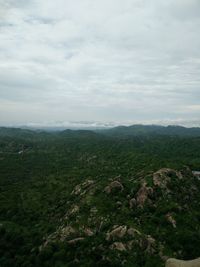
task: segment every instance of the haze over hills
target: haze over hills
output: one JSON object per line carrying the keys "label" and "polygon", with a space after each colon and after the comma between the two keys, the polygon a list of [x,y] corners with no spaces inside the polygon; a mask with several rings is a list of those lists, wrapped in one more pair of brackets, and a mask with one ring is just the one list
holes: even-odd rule
{"label": "haze over hills", "polygon": [[27,135],[32,135],[36,133],[39,135],[46,133],[58,133],[62,135],[70,135],[74,134],[79,135],[90,135],[95,133],[97,134],[101,134],[109,136],[121,137],[138,136],[160,135],[183,136],[192,136],[190,137],[200,136],[200,127],[196,127],[188,128],[182,126],[178,126],[171,125],[167,126],[155,125],[144,125],[136,124],[138,125],[124,126],[110,127],[101,129],[95,128],[84,129],[84,128],[78,129],[80,128],[74,129],[53,128],[45,128],[41,129],[37,128],[20,128],[0,127],[0,136],[14,136],[17,134],[22,136]]}
{"label": "haze over hills", "polygon": [[[183,260],[191,260],[200,257],[200,51],[200,0],[75,0],[0,0],[0,267],[182,267]],[[175,258],[181,260],[181,266],[165,264],[168,258]]]}
{"label": "haze over hills", "polygon": [[190,136],[200,136],[200,128],[198,127],[188,128],[181,126],[175,126],[171,125],[167,126],[153,125],[133,125],[131,126],[121,126],[115,127],[111,129],[103,130],[101,131],[105,134],[117,136],[130,136],[149,135],[165,135]]}

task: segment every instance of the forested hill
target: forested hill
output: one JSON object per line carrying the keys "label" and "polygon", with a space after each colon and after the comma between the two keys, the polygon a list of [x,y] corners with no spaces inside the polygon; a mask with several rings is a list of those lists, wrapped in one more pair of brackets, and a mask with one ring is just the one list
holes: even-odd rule
{"label": "forested hill", "polygon": [[106,135],[113,136],[124,136],[122,137],[129,136],[139,136],[160,135],[179,136],[183,136],[187,137],[196,136],[200,136],[200,128],[196,127],[191,128],[187,128],[182,126],[168,126],[146,125],[133,125],[131,126],[121,126],[115,127],[111,129],[101,130],[97,131]]}
{"label": "forested hill", "polygon": [[200,171],[200,137],[154,134],[145,135],[141,134],[123,137],[123,135],[108,135],[103,132],[80,130],[76,131],[70,130],[55,132],[35,131],[23,129],[0,128],[0,267],[72,267],[76,266],[87,267],[122,267],[163,267],[167,257],[177,257],[181,259],[190,259],[200,256],[200,181],[198,177],[194,176],[192,170]]}
{"label": "forested hill", "polygon": [[0,127],[0,136],[21,137],[29,137],[37,136],[39,137],[52,134],[53,136],[58,135],[67,137],[78,137],[83,136],[87,137],[91,136],[100,135],[118,137],[142,136],[149,136],[160,135],[169,136],[192,137],[200,137],[200,128],[198,127],[187,128],[182,126],[174,126],[168,125],[170,126],[150,125],[133,125],[129,126],[118,126],[113,128],[105,129],[101,129],[95,130],[97,129],[85,130],[74,130],[70,129],[62,130],[56,130],[56,128],[52,131],[36,129],[35,130],[31,129],[12,128],[4,127]]}

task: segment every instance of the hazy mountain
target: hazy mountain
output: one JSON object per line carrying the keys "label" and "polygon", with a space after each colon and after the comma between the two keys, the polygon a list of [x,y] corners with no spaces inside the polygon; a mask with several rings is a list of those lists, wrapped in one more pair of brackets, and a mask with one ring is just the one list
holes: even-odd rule
{"label": "hazy mountain", "polygon": [[39,134],[54,134],[52,135],[58,134],[61,136],[94,136],[98,134],[101,134],[109,136],[119,137],[142,136],[149,136],[160,135],[194,137],[200,136],[200,127],[187,128],[182,126],[174,126],[168,125],[170,126],[150,125],[133,125],[129,126],[119,126],[107,129],[95,129],[91,130],[83,129],[65,129],[67,130],[59,129],[51,131],[43,129],[26,129],[16,128],[0,127],[0,136],[29,136]]}
{"label": "hazy mountain", "polygon": [[183,136],[200,136],[200,128],[196,127],[197,128],[188,128],[181,126],[171,126],[147,125],[134,125],[130,126],[121,126],[115,127],[111,129],[97,131],[104,134],[112,136],[138,136],[143,135],[141,136],[158,135],[162,135]]}

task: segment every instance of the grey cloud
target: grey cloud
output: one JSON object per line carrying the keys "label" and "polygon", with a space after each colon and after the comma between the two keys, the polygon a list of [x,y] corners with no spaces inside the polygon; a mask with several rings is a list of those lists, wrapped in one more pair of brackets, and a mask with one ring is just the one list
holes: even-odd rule
{"label": "grey cloud", "polygon": [[[18,123],[23,119],[27,122],[48,121],[51,117],[55,120],[124,121],[130,120],[135,121],[181,121],[199,117],[200,81],[200,17],[198,0],[155,0],[151,1],[143,0],[114,0],[83,0],[74,1],[70,0],[46,1],[33,0],[29,1],[11,1],[0,1],[5,10],[4,15],[0,14],[0,96],[1,114],[10,121]],[[0,123],[5,123],[5,119],[0,118]]]}

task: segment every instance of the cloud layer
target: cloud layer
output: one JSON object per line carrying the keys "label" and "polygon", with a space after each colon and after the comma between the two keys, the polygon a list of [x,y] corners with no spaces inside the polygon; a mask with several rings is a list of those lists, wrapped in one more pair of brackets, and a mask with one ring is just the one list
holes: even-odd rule
{"label": "cloud layer", "polygon": [[11,124],[44,123],[56,121],[68,121],[135,122],[174,121],[181,122],[199,120],[200,114],[200,0],[123,0],[50,0],[46,1],[36,0],[0,0],[0,125]]}

